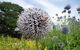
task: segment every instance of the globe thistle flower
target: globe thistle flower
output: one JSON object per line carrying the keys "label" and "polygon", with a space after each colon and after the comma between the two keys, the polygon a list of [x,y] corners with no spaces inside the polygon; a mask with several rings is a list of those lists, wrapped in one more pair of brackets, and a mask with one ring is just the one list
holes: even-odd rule
{"label": "globe thistle flower", "polygon": [[71,7],[72,6],[68,5],[64,7],[65,10],[69,10]]}
{"label": "globe thistle flower", "polygon": [[63,11],[61,12],[64,13],[67,11],[65,10]]}
{"label": "globe thistle flower", "polygon": [[59,37],[57,36],[53,36],[52,40],[55,41],[59,41]]}
{"label": "globe thistle flower", "polygon": [[69,31],[68,27],[65,25],[63,25],[61,29],[62,34],[67,34]]}
{"label": "globe thistle flower", "polygon": [[80,21],[80,19],[77,20]]}
{"label": "globe thistle flower", "polygon": [[22,12],[19,16],[17,23],[17,25],[19,29],[22,34],[23,37],[28,38],[34,38],[35,34],[36,34],[37,37],[40,37],[45,34],[45,35],[49,32],[48,27],[49,29],[49,21],[50,19],[48,13],[40,9],[36,8],[30,8]]}
{"label": "globe thistle flower", "polygon": [[69,14],[72,12],[69,10],[68,13]]}
{"label": "globe thistle flower", "polygon": [[78,8],[77,9],[78,14],[80,14],[80,7]]}
{"label": "globe thistle flower", "polygon": [[71,18],[74,20],[76,20],[76,17],[74,16]]}
{"label": "globe thistle flower", "polygon": [[80,7],[76,9],[78,10],[76,11],[80,11]]}
{"label": "globe thistle flower", "polygon": [[59,48],[63,48],[64,47],[64,43],[63,42],[59,42],[58,45]]}
{"label": "globe thistle flower", "polygon": [[58,14],[55,15],[58,16]]}

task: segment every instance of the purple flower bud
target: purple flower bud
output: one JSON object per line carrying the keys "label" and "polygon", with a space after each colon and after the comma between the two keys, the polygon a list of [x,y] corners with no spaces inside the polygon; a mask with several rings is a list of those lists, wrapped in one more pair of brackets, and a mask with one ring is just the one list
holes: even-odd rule
{"label": "purple flower bud", "polygon": [[72,12],[69,10],[68,13],[69,14]]}
{"label": "purple flower bud", "polygon": [[53,36],[52,40],[55,41],[59,41],[59,37],[57,36]]}
{"label": "purple flower bud", "polygon": [[78,10],[76,11],[80,11],[80,7],[76,9]]}
{"label": "purple flower bud", "polygon": [[67,26],[62,26],[61,32],[63,33],[61,34],[66,34],[70,31],[69,30]]}
{"label": "purple flower bud", "polygon": [[68,6],[64,6],[66,7],[63,9],[68,10],[72,7],[70,5],[66,5]]}
{"label": "purple flower bud", "polygon": [[64,47],[64,43],[63,42],[59,42],[58,45],[59,48],[63,48]]}
{"label": "purple flower bud", "polygon": [[65,10],[63,11],[61,12],[64,13],[67,11]]}

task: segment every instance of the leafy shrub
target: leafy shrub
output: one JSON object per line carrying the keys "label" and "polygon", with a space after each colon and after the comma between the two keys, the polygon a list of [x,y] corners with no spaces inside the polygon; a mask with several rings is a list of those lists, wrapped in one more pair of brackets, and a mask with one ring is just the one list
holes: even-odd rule
{"label": "leafy shrub", "polygon": [[0,27],[0,33],[11,33],[9,34],[13,33],[16,26],[16,23],[18,16],[21,12],[22,10],[23,12],[23,8],[20,6],[19,5],[8,2],[0,2],[0,25],[1,29]]}

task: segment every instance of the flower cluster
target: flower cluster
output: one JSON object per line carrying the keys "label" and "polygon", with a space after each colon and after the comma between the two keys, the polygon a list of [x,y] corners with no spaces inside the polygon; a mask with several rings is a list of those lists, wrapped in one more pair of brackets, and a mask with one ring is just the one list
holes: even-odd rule
{"label": "flower cluster", "polygon": [[69,5],[68,5],[64,7],[64,11],[61,12],[64,13],[67,11],[69,11],[66,13],[70,14],[71,12],[70,8],[72,7]]}
{"label": "flower cluster", "polygon": [[19,16],[17,23],[17,25],[19,29],[22,34],[23,37],[28,38],[34,38],[36,33],[37,37],[40,37],[44,34],[42,33],[46,33],[46,34],[50,31],[48,30],[49,28],[49,23],[50,25],[49,21],[50,19],[48,13],[47,13],[44,11],[40,9],[36,8],[28,8],[28,9],[23,11]]}

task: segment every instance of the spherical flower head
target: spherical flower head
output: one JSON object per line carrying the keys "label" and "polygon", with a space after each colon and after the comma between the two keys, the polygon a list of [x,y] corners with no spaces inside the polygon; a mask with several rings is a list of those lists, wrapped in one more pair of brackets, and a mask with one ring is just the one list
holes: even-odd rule
{"label": "spherical flower head", "polygon": [[65,10],[63,11],[61,12],[64,13],[67,11]]}
{"label": "spherical flower head", "polygon": [[72,12],[69,10],[68,13],[69,14]]}
{"label": "spherical flower head", "polygon": [[70,5],[66,5],[68,6],[64,6],[66,7],[63,9],[68,10],[72,7]]}
{"label": "spherical flower head", "polygon": [[52,40],[55,41],[59,41],[59,37],[57,36],[53,36]]}
{"label": "spherical flower head", "polygon": [[59,48],[63,48],[64,47],[64,43],[63,42],[59,42],[58,45]]}
{"label": "spherical flower head", "polygon": [[71,18],[74,20],[76,20],[76,17],[74,16]]}
{"label": "spherical flower head", "polygon": [[77,10],[78,14],[80,14],[80,7],[78,7]]}
{"label": "spherical flower head", "polygon": [[[42,10],[43,9],[33,8],[28,8],[28,9],[22,12],[19,16],[17,23],[17,25],[20,30],[20,31],[24,37],[29,38],[34,38],[34,37],[36,33],[37,37],[40,37],[44,34],[42,33],[46,33],[47,35],[48,31],[48,26],[49,22],[47,21],[49,21],[49,17],[48,13]],[[36,32],[35,33],[35,31],[36,31]]]}
{"label": "spherical flower head", "polygon": [[64,25],[61,30],[62,34],[67,34],[69,31],[68,26],[66,26]]}
{"label": "spherical flower head", "polygon": [[80,7],[76,9],[78,10],[76,11],[80,11]]}

